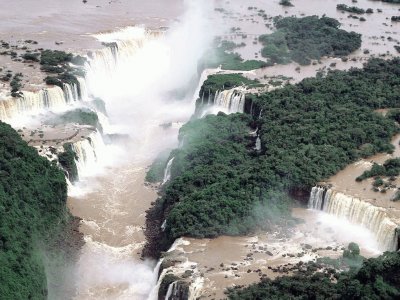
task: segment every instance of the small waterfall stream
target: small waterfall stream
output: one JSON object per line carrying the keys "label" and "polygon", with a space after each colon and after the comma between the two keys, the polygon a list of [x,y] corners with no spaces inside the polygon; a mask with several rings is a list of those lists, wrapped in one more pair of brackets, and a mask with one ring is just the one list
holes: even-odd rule
{"label": "small waterfall stream", "polygon": [[230,113],[238,113],[236,112],[242,113],[244,112],[245,100],[245,95],[244,90],[233,88],[235,89],[220,91],[222,92],[217,92],[214,101],[214,106],[221,108],[226,111]]}
{"label": "small waterfall stream", "polygon": [[99,132],[95,131],[87,137],[79,141],[72,144],[72,148],[77,158],[75,162],[77,167],[79,176],[86,176],[92,174],[98,163],[99,153],[102,152],[105,147],[101,134]]}
{"label": "small waterfall stream", "polygon": [[168,162],[164,172],[164,176],[162,184],[163,185],[169,181],[171,176],[171,169],[174,158],[171,158]]}

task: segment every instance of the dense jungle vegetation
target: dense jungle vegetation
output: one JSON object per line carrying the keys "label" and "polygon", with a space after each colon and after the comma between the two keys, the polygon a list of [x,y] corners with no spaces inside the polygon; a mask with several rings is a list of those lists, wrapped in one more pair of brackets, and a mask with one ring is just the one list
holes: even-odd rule
{"label": "dense jungle vegetation", "polygon": [[[352,69],[348,72],[332,71],[324,77],[309,78],[295,85],[289,85],[271,92],[258,95],[249,95],[247,101],[253,101],[253,116],[236,114],[211,116],[190,122],[181,129],[180,136],[184,146],[170,153],[175,158],[171,171],[171,179],[165,188],[164,195],[157,202],[155,209],[162,212],[167,219],[167,226],[162,239],[158,240],[163,249],[179,236],[211,237],[224,234],[246,234],[256,226],[268,227],[275,223],[290,219],[288,208],[290,203],[286,192],[301,190],[307,191],[318,182],[336,173],[354,160],[379,152],[392,152],[394,147],[390,144],[391,138],[398,130],[393,120],[373,111],[378,108],[400,107],[400,58],[389,61],[373,59],[362,69]],[[255,137],[248,133],[257,129],[261,140],[261,151],[254,151]],[[216,83],[215,76],[210,79]],[[205,86],[211,85],[206,81]]]}
{"label": "dense jungle vegetation", "polygon": [[347,55],[361,47],[361,35],[354,32],[349,32],[339,29],[340,25],[339,21],[328,17],[309,16],[301,18],[294,17],[276,18],[274,22],[275,23],[276,31],[270,34],[260,36],[259,40],[265,46],[262,50],[262,56],[268,58],[270,63],[285,64],[294,61],[302,65],[309,65],[312,60],[317,60],[324,56],[333,56],[338,57]]}
{"label": "dense jungle vegetation", "polygon": [[[259,283],[251,285],[247,288],[230,290],[228,294],[228,299],[232,300],[279,299],[294,299],[298,300],[319,299],[400,299],[400,253],[396,252],[390,253],[388,252],[377,258],[373,258],[366,260],[360,270],[356,271],[344,272],[338,273],[333,270],[329,272],[317,272],[310,276],[308,272],[300,273],[290,277],[288,276],[279,277],[274,280],[268,279],[264,279]],[[336,284],[331,280],[335,278]]]}
{"label": "dense jungle vegetation", "polygon": [[[266,176],[259,173],[259,161],[252,148],[253,142],[249,135],[249,129],[248,125],[251,121],[251,117],[244,115],[237,115],[227,116],[222,114],[217,116],[208,116],[204,119],[193,121],[184,126],[179,137],[184,140],[184,146],[172,152],[171,156],[175,157],[171,173],[173,179],[166,189],[163,205],[169,207],[173,206],[168,218],[166,231],[168,236],[173,239],[183,235],[189,235],[200,237],[227,234],[235,235],[247,232],[257,226],[269,228],[272,222],[282,219],[290,220],[288,209],[289,198],[285,194],[274,191],[274,186],[263,180]],[[271,223],[265,222],[265,218]]]}
{"label": "dense jungle vegetation", "polygon": [[64,226],[69,216],[66,207],[67,187],[63,171],[44,158],[40,157],[34,148],[29,147],[9,125],[0,122],[0,266],[0,299],[45,299],[47,292],[46,288],[47,284],[45,274],[41,249],[45,248],[44,244],[48,244],[51,236],[56,235],[57,231]]}

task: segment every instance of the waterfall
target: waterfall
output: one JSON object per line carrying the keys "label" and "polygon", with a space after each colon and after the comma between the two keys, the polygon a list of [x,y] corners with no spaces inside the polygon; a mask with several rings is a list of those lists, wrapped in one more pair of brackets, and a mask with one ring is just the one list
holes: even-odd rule
{"label": "waterfall", "polygon": [[77,167],[79,176],[84,176],[92,173],[96,166],[98,162],[99,157],[99,153],[103,150],[105,146],[102,137],[100,133],[95,131],[87,137],[72,144],[72,148],[77,158],[75,162]]}
{"label": "waterfall", "polygon": [[168,162],[166,168],[164,172],[164,176],[162,184],[164,185],[164,184],[170,180],[171,174],[171,169],[174,158],[171,158]]}
{"label": "waterfall", "polygon": [[159,274],[160,272],[161,265],[163,261],[163,258],[161,258],[158,262],[153,272],[153,273],[155,276],[156,284],[152,289],[147,299],[148,300],[154,300],[158,299],[158,294],[159,288],[161,284],[162,279],[164,276],[166,272],[166,270],[163,270],[161,274]]}
{"label": "waterfall", "polygon": [[214,99],[214,106],[221,108],[225,111],[229,113],[235,113],[239,112],[242,113],[244,112],[245,100],[245,94],[243,89],[241,89],[233,88],[235,89],[225,90],[221,92],[217,92]]}
{"label": "waterfall", "polygon": [[228,114],[233,113],[244,113],[245,105],[245,99],[246,101],[245,94],[245,88],[232,88],[234,89],[219,91],[219,90],[212,96],[210,90],[208,96],[208,100],[205,101],[208,105],[204,107],[204,109],[200,111],[200,116],[203,117],[209,113],[215,114],[221,111]]}
{"label": "waterfall", "polygon": [[162,224],[160,228],[161,228],[162,231],[165,231],[167,224],[167,220],[165,219]]}
{"label": "waterfall", "polygon": [[64,95],[65,98],[67,103],[72,102],[70,101],[75,101],[76,98],[75,97],[73,91],[73,87],[71,85],[63,83],[63,87]]}
{"label": "waterfall", "polygon": [[308,207],[308,208],[313,209],[319,210],[323,210],[323,203],[325,198],[325,194],[327,190],[326,188],[317,186],[312,188],[309,200]]}
{"label": "waterfall", "polygon": [[194,300],[199,299],[200,295],[201,297],[201,292],[203,287],[204,279],[203,277],[196,277],[189,287],[189,300]]}
{"label": "waterfall", "polygon": [[75,84],[71,84],[63,83],[63,87],[62,89],[58,86],[47,87],[35,92],[25,91],[22,92],[22,97],[8,98],[0,101],[0,120],[6,120],[26,114],[32,114],[40,112],[44,110],[63,108],[72,102],[80,100],[78,89],[81,91],[82,97],[87,97],[87,92],[85,80],[84,78],[78,78],[79,87]]}
{"label": "waterfall", "polygon": [[67,83],[63,83],[63,86],[64,96],[66,100],[66,103],[69,103],[73,101],[77,101],[81,100],[83,101],[87,101],[89,97],[88,94],[86,82],[85,78],[80,77],[76,77],[78,84],[74,83],[69,84]]}
{"label": "waterfall", "polygon": [[115,32],[98,34],[93,36],[108,46],[91,53],[88,65],[86,67],[88,71],[88,75],[89,79],[93,75],[99,76],[100,73],[103,76],[105,81],[114,75],[114,71],[118,64],[128,61],[143,45],[147,41],[153,39],[158,36],[162,32],[151,31],[141,27],[128,27]]}
{"label": "waterfall", "polygon": [[[182,256],[183,252],[180,246],[189,244],[191,243],[179,237],[170,248],[163,256],[163,257],[159,262],[154,272],[155,274],[159,274],[157,285],[153,289],[147,300],[153,300],[158,299],[158,295],[159,289],[166,275],[170,274],[175,276],[179,279],[173,283],[169,284],[165,299],[185,299],[192,300],[199,299],[204,282],[204,278],[200,273],[197,267],[193,268],[196,263],[189,261],[187,257]],[[189,268],[194,272],[189,278],[182,276]],[[160,273],[160,269],[162,262],[166,262],[164,267]],[[188,297],[181,298],[183,293]]]}
{"label": "waterfall", "polygon": [[340,218],[345,218],[351,222],[362,226],[372,231],[376,238],[381,249],[382,250],[396,251],[398,248],[398,229],[399,225],[394,222],[388,215],[386,209],[381,207],[376,206],[370,203],[354,197],[322,187],[314,187],[311,192],[308,207],[314,209],[321,210]]}
{"label": "waterfall", "polygon": [[260,151],[261,149],[261,140],[259,136],[257,136],[255,147],[256,152],[257,151]]}
{"label": "waterfall", "polygon": [[167,293],[165,297],[165,300],[169,300],[172,295],[172,293],[175,287],[176,283],[177,282],[172,282],[174,283],[171,283],[168,287]]}
{"label": "waterfall", "polygon": [[3,120],[12,118],[23,114],[36,112],[51,108],[58,108],[66,105],[67,101],[63,91],[59,86],[54,86],[54,87],[43,89],[37,92],[32,92],[24,91],[22,97],[9,98],[4,100],[0,101],[0,118]]}
{"label": "waterfall", "polygon": [[[78,83],[79,83],[79,87],[78,86],[77,88],[75,84],[76,91],[76,99],[79,99],[83,101],[88,101],[89,97],[88,90],[86,83],[86,79],[81,77],[77,77]],[[78,93],[78,88],[79,88],[79,92]],[[80,96],[80,97],[78,96],[79,94]]]}

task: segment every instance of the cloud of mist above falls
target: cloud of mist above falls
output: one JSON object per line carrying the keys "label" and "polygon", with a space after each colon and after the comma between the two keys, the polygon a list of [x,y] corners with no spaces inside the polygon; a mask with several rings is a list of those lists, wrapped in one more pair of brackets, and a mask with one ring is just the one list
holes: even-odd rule
{"label": "cloud of mist above falls", "polygon": [[[114,132],[129,134],[137,146],[135,152],[145,152],[151,149],[161,149],[167,147],[175,146],[176,138],[176,132],[160,134],[157,144],[153,143],[155,139],[149,138],[152,134],[154,128],[164,123],[175,122],[186,122],[194,111],[193,94],[187,93],[190,87],[193,93],[198,81],[198,62],[213,40],[215,33],[212,17],[213,9],[213,1],[185,1],[186,11],[180,19],[172,23],[166,32],[157,36],[149,35],[144,28],[137,27],[124,29],[117,33],[98,35],[99,40],[110,42],[123,42],[127,40],[140,40],[139,45],[133,43],[130,55],[123,58],[111,74],[105,69],[94,68],[88,75],[90,91],[95,95],[105,100],[108,113]],[[187,96],[182,100],[182,94]]]}
{"label": "cloud of mist above falls", "polygon": [[[187,121],[194,111],[193,95],[187,92],[184,98],[177,96],[177,91],[188,91],[188,86],[194,91],[197,84],[197,63],[214,38],[214,32],[210,16],[213,12],[213,1],[185,1],[186,11],[178,21],[174,22],[166,32],[157,36],[148,36],[145,28],[127,28],[114,33],[101,34],[97,36],[101,42],[120,42],[131,46],[121,57],[120,63],[114,68],[107,68],[106,64],[96,64],[93,68],[88,70],[88,85],[91,94],[104,100],[108,114],[110,126],[104,129],[106,133],[128,134],[131,138],[124,154],[119,157],[120,162],[126,163],[126,168],[120,172],[119,167],[108,171],[110,178],[125,174],[126,169],[133,167],[144,168],[160,151],[177,146],[177,134],[180,124]],[[78,290],[78,299],[146,299],[155,285],[158,274],[154,274],[153,269],[155,263],[144,262],[134,258],[135,253],[140,252],[140,241],[131,243],[129,234],[108,225],[120,221],[125,226],[130,222],[122,212],[137,208],[126,203],[132,198],[142,200],[140,192],[133,194],[123,194],[125,198],[118,198],[126,186],[112,185],[96,187],[107,195],[107,204],[101,196],[82,222],[93,224],[95,233],[85,235],[86,243],[82,249],[76,268],[75,284]],[[104,224],[95,217],[99,211],[106,216]],[[163,129],[160,124],[173,122],[169,128]],[[94,186],[90,179],[85,185]],[[114,155],[106,148],[106,155]],[[133,178],[127,177],[126,183]],[[108,245],[106,240],[112,240]],[[116,215],[113,211],[121,212]]]}

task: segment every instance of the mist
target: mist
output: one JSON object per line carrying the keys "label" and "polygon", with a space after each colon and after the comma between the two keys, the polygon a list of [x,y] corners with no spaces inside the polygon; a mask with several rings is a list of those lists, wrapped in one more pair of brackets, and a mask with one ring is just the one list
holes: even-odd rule
{"label": "mist", "polygon": [[[91,93],[105,100],[111,126],[108,131],[128,134],[132,137],[135,147],[135,154],[150,155],[154,152],[158,152],[166,147],[172,147],[176,145],[176,131],[169,134],[162,133],[156,140],[152,136],[159,125],[165,123],[174,123],[179,125],[188,120],[194,110],[193,94],[198,80],[197,63],[213,40],[214,34],[211,17],[213,10],[212,1],[185,1],[186,12],[178,21],[174,22],[166,32],[160,33],[152,33],[142,27],[126,28],[114,33],[96,35],[98,39],[104,42],[118,42],[125,43],[130,40],[130,55],[124,55],[116,66],[114,71],[110,73],[107,66],[97,65],[90,69],[88,75],[88,83]],[[183,99],[176,99],[178,93],[183,95]]]}
{"label": "mist", "polygon": [[[105,134],[127,134],[130,138],[116,151],[106,144],[99,154],[98,160],[112,161],[114,165],[106,167],[106,177],[110,178],[107,184],[92,174],[81,183],[75,184],[74,195],[82,196],[73,203],[79,207],[86,243],[82,249],[80,257],[75,267],[75,285],[77,289],[77,299],[147,299],[157,282],[157,274],[153,272],[156,262],[138,260],[134,257],[144,244],[136,236],[141,229],[136,224],[144,221],[136,221],[129,215],[132,211],[144,209],[133,201],[142,201],[142,186],[129,195],[131,185],[140,185],[145,168],[163,150],[176,147],[178,143],[177,137],[180,126],[189,119],[194,112],[193,94],[198,84],[199,76],[197,66],[198,61],[212,43],[215,32],[211,15],[213,11],[213,1],[185,1],[185,12],[180,19],[171,24],[167,32],[157,33],[151,32],[140,26],[121,29],[115,32],[95,35],[98,40],[107,43],[118,43],[120,51],[117,64],[110,60],[112,54],[105,51],[96,53],[87,71],[87,81],[90,94],[105,101],[108,118],[106,126],[102,123]],[[116,160],[109,160],[113,155]],[[144,218],[144,213],[138,217]]]}

